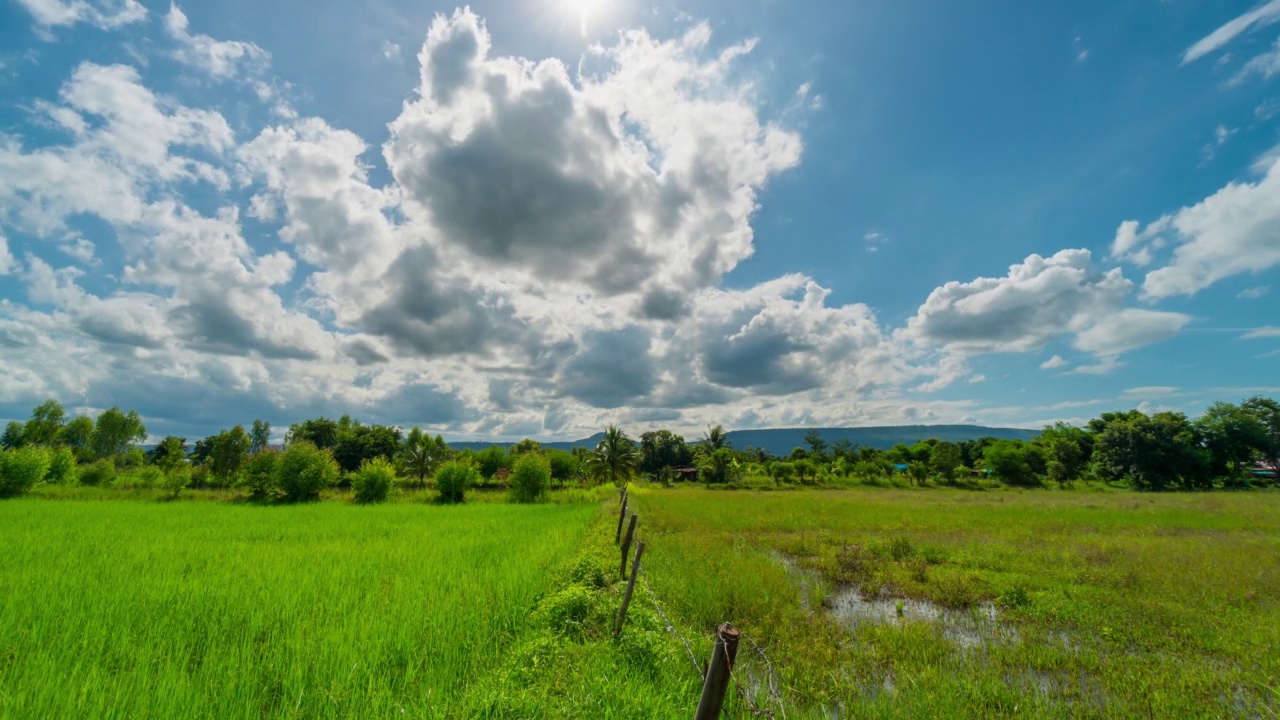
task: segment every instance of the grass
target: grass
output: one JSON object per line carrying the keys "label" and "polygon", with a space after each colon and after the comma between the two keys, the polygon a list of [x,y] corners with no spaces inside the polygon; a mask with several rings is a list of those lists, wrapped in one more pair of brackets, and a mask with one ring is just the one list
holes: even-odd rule
{"label": "grass", "polygon": [[51,502],[31,498],[0,502],[0,718],[115,717],[211,718],[470,717],[490,693],[491,668],[503,666],[509,653],[524,641],[529,613],[546,590],[549,572],[573,554],[597,508],[589,505],[425,507],[405,504],[359,507],[335,503],[270,507],[201,502]]}
{"label": "grass", "polygon": [[[650,580],[704,654],[714,625],[729,618],[762,646],[782,679],[789,717],[817,717],[833,709],[848,717],[1249,717],[1277,717],[1280,703],[1280,494],[1142,495],[1128,493],[988,492],[873,490],[764,493],[636,489],[632,501],[642,516]],[[761,705],[770,699],[758,689],[765,665],[749,648],[739,665]],[[881,616],[865,601],[841,621],[830,606],[847,607],[850,587],[886,607]],[[912,616],[915,600],[932,614]]]}

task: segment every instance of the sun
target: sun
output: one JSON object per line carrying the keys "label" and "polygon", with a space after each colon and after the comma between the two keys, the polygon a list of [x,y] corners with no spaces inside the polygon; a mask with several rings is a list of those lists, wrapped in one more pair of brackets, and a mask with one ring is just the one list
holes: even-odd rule
{"label": "sun", "polygon": [[583,38],[587,37],[589,20],[598,14],[605,0],[568,0],[572,9],[576,11],[579,16],[580,32]]}

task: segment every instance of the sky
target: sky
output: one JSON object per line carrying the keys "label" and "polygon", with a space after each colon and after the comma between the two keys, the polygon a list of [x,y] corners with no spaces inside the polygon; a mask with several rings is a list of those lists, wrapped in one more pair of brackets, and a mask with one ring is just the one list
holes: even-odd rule
{"label": "sky", "polygon": [[0,0],[0,419],[21,419],[48,397],[89,416],[113,405],[139,410],[153,435],[200,436],[261,417],[278,428],[318,414],[425,428],[453,439],[579,439],[615,422],[633,434],[662,426],[696,436],[710,424],[741,428],[968,423],[1029,428],[1133,408],[1200,413],[1212,402],[1280,391],[1280,0],[1089,0],[1069,2],[902,0],[479,0],[469,6],[395,0],[186,0]]}

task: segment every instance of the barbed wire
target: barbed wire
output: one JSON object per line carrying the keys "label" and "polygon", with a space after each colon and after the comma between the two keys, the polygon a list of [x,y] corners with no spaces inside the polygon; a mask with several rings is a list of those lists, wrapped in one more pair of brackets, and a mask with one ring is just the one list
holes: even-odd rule
{"label": "barbed wire", "polygon": [[643,564],[640,565],[639,572],[640,578],[647,594],[651,600],[655,609],[665,624],[667,630],[681,640],[699,677],[705,680],[705,676],[693,650],[691,645],[677,629],[660,607],[656,597],[649,584],[646,577]]}
{"label": "barbed wire", "polygon": [[[725,648],[725,660],[729,675],[736,688],[739,695],[747,705],[750,712],[757,717],[766,716],[774,720],[774,714],[766,708],[763,709],[756,705],[734,671],[734,663],[728,656],[727,646],[720,646]],[[746,635],[731,624],[726,622],[719,627],[727,626],[738,631],[740,638]],[[724,714],[729,717],[726,707]]]}

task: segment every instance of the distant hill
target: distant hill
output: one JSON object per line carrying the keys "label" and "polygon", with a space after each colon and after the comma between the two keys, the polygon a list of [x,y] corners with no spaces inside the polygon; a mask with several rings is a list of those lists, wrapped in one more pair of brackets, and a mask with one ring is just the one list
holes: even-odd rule
{"label": "distant hill", "polygon": [[[1011,428],[998,428],[970,425],[947,425],[925,426],[918,425],[852,428],[817,428],[823,439],[830,443],[845,439],[855,446],[865,445],[884,450],[898,443],[911,444],[933,438],[954,442],[988,437],[1029,440],[1039,435],[1039,431]],[[741,449],[751,446],[764,449],[775,455],[787,455],[796,447],[806,446],[803,439],[810,428],[789,429],[738,430],[728,432],[728,439],[734,448]],[[594,448],[604,436],[602,432],[591,437],[569,442],[544,442],[543,447],[570,450],[575,447]],[[514,443],[494,443],[479,441],[449,442],[451,448],[480,450],[495,445],[505,448]],[[696,441],[698,437],[685,437],[690,442]]]}

